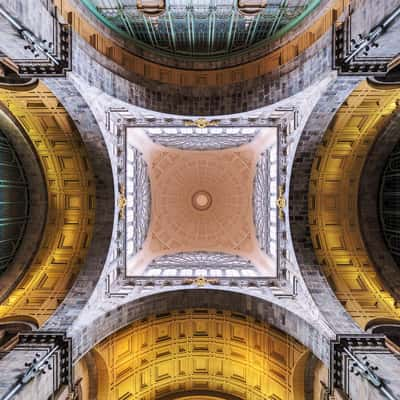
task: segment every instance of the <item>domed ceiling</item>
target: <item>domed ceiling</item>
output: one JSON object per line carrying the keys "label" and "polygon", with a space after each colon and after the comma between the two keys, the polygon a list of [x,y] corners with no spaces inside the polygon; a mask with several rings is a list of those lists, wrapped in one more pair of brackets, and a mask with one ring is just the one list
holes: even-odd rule
{"label": "domed ceiling", "polygon": [[81,0],[85,5],[101,20],[110,28],[137,43],[170,53],[188,57],[217,56],[222,56],[245,49],[255,44],[278,38],[295,26],[319,4],[321,0]]}
{"label": "domed ceiling", "polygon": [[22,167],[12,146],[0,129],[0,274],[5,270],[13,259],[21,241],[23,236],[28,218],[28,187]]}

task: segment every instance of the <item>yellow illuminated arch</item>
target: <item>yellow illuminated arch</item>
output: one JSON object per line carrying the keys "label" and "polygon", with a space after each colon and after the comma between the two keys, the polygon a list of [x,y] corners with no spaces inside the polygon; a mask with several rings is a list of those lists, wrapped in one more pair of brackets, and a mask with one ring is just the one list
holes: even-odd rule
{"label": "yellow illuminated arch", "polygon": [[40,326],[50,317],[66,295],[82,265],[91,239],[95,213],[95,181],[84,146],[79,134],[64,108],[44,84],[40,83],[35,89],[25,92],[0,89],[0,101],[4,104],[26,131],[37,153],[45,175],[48,194],[48,212],[43,238],[34,260],[21,281],[6,300],[0,306],[0,318],[21,315],[34,318]]}
{"label": "yellow illuminated arch", "polygon": [[[302,383],[298,389],[299,370],[294,374],[299,362],[304,380],[304,356],[308,351],[294,339],[270,326],[256,322],[252,319],[245,316],[232,313],[212,310],[196,309],[150,317],[132,324],[112,335],[96,346],[96,362],[99,370],[98,357],[102,359],[100,376],[108,377],[108,389],[105,395],[102,379],[98,379],[99,390],[97,396],[98,400],[116,400],[129,399],[152,400],[164,397],[168,394],[200,390],[216,393],[230,394],[241,399],[262,400],[266,399],[297,400],[304,399],[304,389]],[[109,373],[104,372],[104,362]]]}
{"label": "yellow illuminated arch", "polygon": [[381,90],[372,87],[364,80],[352,93],[338,111],[317,152],[312,169],[309,191],[309,219],[312,241],[317,258],[329,282],[339,299],[358,324],[363,328],[371,319],[385,317],[400,318],[400,309],[393,298],[383,286],[362,239],[359,223],[358,210],[358,188],[363,166],[369,151],[378,134],[382,131],[397,108],[400,97],[400,88],[393,90]]}

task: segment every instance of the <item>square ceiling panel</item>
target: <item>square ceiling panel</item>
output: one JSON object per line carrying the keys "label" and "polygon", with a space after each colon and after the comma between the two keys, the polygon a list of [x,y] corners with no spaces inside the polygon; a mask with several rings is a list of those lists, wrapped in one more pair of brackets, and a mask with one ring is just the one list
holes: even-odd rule
{"label": "square ceiling panel", "polygon": [[278,251],[278,224],[277,201],[278,185],[277,128],[182,127],[127,128],[126,181],[126,276],[131,277],[136,276],[181,278],[256,277],[272,277],[277,275]]}

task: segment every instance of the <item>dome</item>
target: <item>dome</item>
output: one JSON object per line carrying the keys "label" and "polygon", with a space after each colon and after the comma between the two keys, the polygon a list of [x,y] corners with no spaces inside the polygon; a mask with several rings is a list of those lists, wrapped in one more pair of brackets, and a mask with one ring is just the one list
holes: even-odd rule
{"label": "dome", "polygon": [[81,0],[101,21],[110,28],[137,44],[180,56],[197,57],[210,57],[223,56],[246,49],[253,45],[278,38],[290,30],[319,5],[320,0],[189,0]]}
{"label": "dome", "polygon": [[13,259],[23,237],[28,219],[28,185],[26,181],[23,169],[14,149],[0,128],[0,274],[5,271]]}

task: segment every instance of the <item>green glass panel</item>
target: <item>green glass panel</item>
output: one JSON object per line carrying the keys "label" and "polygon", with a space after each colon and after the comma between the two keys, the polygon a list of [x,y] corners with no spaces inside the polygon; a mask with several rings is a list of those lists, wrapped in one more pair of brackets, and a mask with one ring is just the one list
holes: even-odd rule
{"label": "green glass panel", "polygon": [[26,224],[28,220],[29,198],[28,187],[22,166],[18,159],[17,154],[4,134],[0,130],[0,273],[9,266],[13,259],[19,246],[26,228]]}
{"label": "green glass panel", "polygon": [[266,5],[254,16],[246,16],[238,9],[237,0],[170,0],[166,1],[165,11],[155,17],[148,16],[138,9],[136,0],[81,0],[103,23],[116,32],[144,47],[155,48],[161,51],[188,57],[223,57],[234,52],[244,51],[251,46],[259,46],[268,41],[281,37],[300,22],[319,5],[320,0],[268,0]]}

